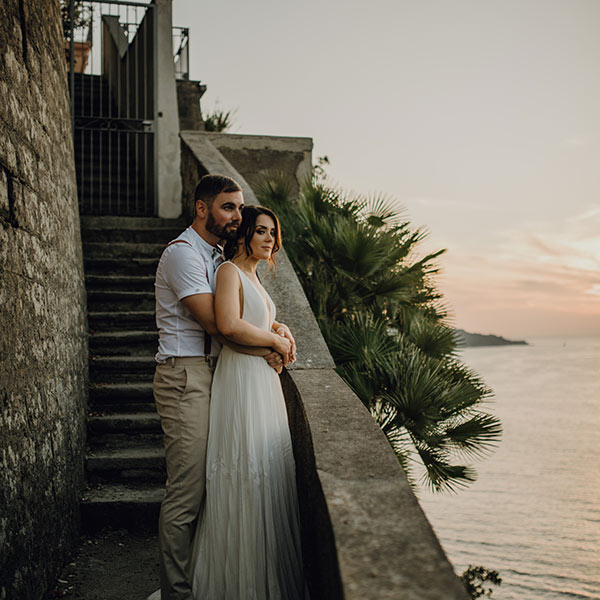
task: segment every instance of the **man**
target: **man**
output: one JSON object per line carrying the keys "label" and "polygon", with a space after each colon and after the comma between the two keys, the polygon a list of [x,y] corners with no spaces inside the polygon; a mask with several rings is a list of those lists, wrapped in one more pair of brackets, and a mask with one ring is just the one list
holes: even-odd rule
{"label": "man", "polygon": [[[280,368],[282,362],[287,363],[293,350],[293,339],[285,327],[275,349],[240,346],[222,338],[216,330],[214,311],[215,269],[221,260],[221,250],[217,245],[221,239],[235,238],[240,223],[244,200],[241,188],[232,178],[216,175],[205,175],[195,189],[195,218],[192,224],[164,250],[158,265],[155,282],[157,326],[159,330],[159,347],[155,358],[157,363],[153,386],[155,400],[164,434],[167,474],[166,494],[161,506],[159,528],[161,600],[192,600],[191,588],[188,578],[188,566],[197,518],[205,490],[205,462],[208,433],[210,391],[214,366],[223,342],[239,351],[264,356],[272,367]],[[252,340],[239,340],[250,344]]]}

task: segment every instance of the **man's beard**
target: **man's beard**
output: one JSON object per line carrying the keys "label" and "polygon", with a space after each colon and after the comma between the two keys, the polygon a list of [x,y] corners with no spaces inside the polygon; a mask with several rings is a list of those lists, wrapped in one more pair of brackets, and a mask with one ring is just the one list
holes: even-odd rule
{"label": "man's beard", "polygon": [[[221,239],[232,240],[237,239],[237,233],[240,223],[236,221],[231,221],[223,226],[217,224],[211,212],[209,212],[205,226],[208,231]],[[235,228],[226,229],[234,225],[235,225]]]}

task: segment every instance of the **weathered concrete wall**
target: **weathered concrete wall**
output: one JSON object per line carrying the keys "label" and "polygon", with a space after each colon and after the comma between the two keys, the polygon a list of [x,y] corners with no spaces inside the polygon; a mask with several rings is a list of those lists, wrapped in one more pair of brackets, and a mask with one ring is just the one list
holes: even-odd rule
{"label": "weathered concrete wall", "polygon": [[[361,402],[333,370],[334,364],[300,284],[284,252],[277,256],[278,268],[276,278],[263,277],[263,282],[278,307],[278,319],[288,324],[294,333],[298,347],[298,361],[282,377],[296,462],[302,531],[302,543],[306,574],[313,600],[465,600],[468,596],[454,573],[412,491],[387,440]],[[241,184],[246,204],[258,203],[251,187],[239,171],[217,149],[208,134],[186,131],[181,134],[190,173],[219,173],[231,176]]]}
{"label": "weathered concrete wall", "polygon": [[205,127],[201,112],[200,104],[200,100],[206,90],[206,86],[197,81],[183,80],[177,80],[177,95],[179,116],[180,130],[197,130],[204,131]]}
{"label": "weathered concrete wall", "polygon": [[179,116],[172,42],[172,0],[155,0],[156,9],[154,17],[157,21],[157,29],[155,59],[157,63],[156,108],[156,139],[155,146],[157,155],[158,181],[158,216],[165,218],[178,218],[182,213],[181,198],[181,181],[179,175],[180,165]]}
{"label": "weathered concrete wall", "polygon": [[0,218],[0,599],[40,600],[57,575],[78,534],[79,497],[83,484],[83,453],[85,442],[87,343],[81,245],[71,133],[65,57],[58,0],[41,3],[31,0],[2,0],[0,8]]}
{"label": "weathered concrete wall", "polygon": [[[312,167],[311,160],[313,143],[311,138],[252,135],[207,132],[203,134],[211,143],[247,182],[251,187],[255,185],[262,172],[273,170],[283,172],[291,176],[295,182],[295,194],[298,190],[298,183],[310,176]],[[182,136],[186,133],[182,125]]]}

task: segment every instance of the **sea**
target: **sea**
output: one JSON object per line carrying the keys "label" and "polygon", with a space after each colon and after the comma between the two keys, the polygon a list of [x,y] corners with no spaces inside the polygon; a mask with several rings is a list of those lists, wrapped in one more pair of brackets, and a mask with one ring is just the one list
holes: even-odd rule
{"label": "sea", "polygon": [[461,574],[469,565],[480,565],[499,572],[503,584],[493,587],[492,598],[498,600],[533,600],[600,599],[600,337],[529,338],[529,345],[465,348],[460,359],[478,373],[495,394],[489,409],[502,420],[503,438],[493,454],[475,463],[478,474],[477,482],[455,494],[435,494],[422,489],[417,493],[422,506],[457,574]]}

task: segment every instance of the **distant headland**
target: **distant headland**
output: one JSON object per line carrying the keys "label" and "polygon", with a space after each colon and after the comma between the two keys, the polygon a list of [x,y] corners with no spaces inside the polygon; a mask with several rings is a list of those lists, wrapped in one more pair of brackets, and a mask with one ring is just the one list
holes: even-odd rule
{"label": "distant headland", "polygon": [[460,345],[464,347],[489,346],[510,345],[528,345],[528,342],[521,340],[509,340],[497,335],[472,333],[467,332],[461,329],[457,329],[455,334]]}

